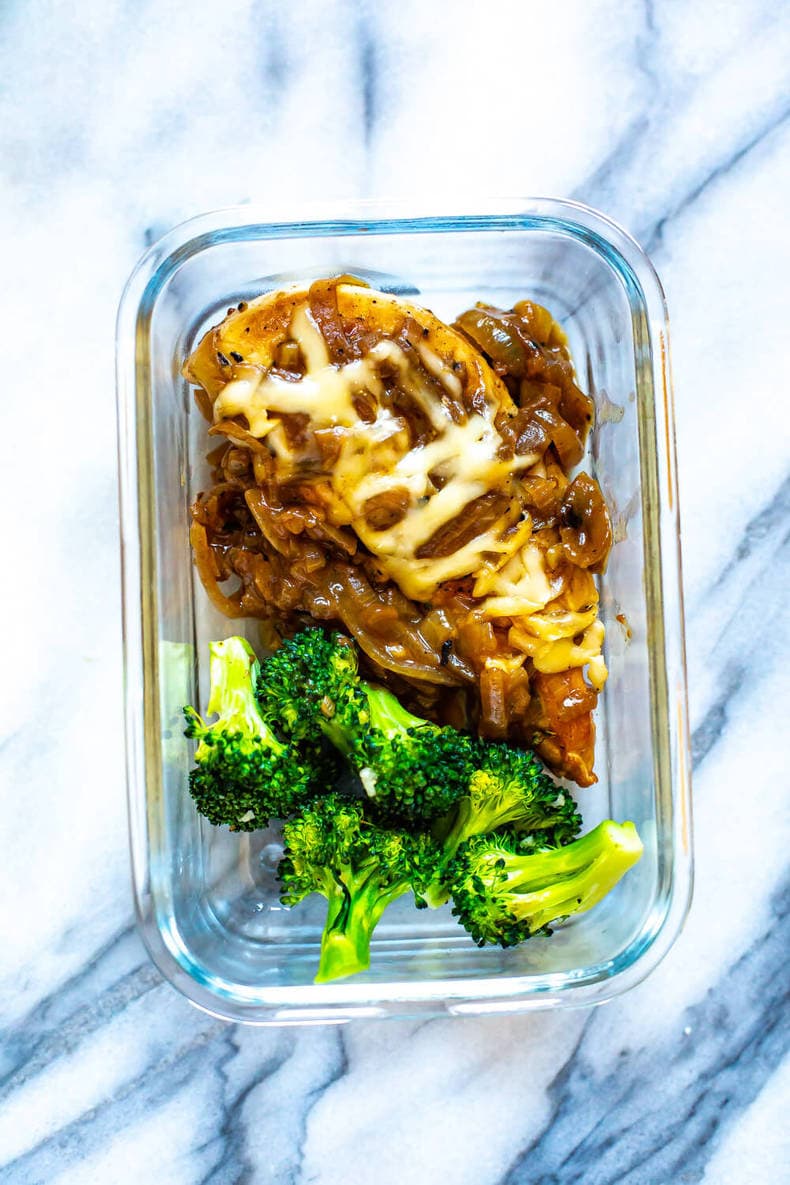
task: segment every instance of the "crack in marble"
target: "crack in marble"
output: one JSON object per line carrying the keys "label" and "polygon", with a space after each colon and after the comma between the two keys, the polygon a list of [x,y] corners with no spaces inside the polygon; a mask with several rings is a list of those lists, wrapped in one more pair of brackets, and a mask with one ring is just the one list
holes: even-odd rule
{"label": "crack in marble", "polygon": [[629,123],[614,146],[590,176],[571,192],[571,199],[595,205],[596,194],[604,192],[608,183],[622,165],[629,161],[635,148],[650,126],[650,116],[641,113]]}
{"label": "crack in marble", "polygon": [[709,656],[713,657],[720,648],[729,653],[728,645],[732,629],[737,626],[741,637],[749,637],[749,651],[753,651],[759,638],[775,633],[777,621],[785,622],[784,601],[780,599],[786,585],[782,579],[786,567],[790,577],[790,528],[785,533],[774,540],[770,553],[751,576],[743,589],[739,591],[737,600],[727,621],[723,624],[709,649]]}
{"label": "crack in marble", "polygon": [[732,574],[736,567],[752,557],[758,546],[776,536],[779,529],[790,521],[790,475],[788,475],[779,487],[775,494],[749,521],[743,530],[736,546],[731,560],[726,563],[719,573],[711,591],[715,592]]}
{"label": "crack in marble", "polygon": [[[649,133],[655,122],[655,112],[639,114],[628,126],[617,144],[588,178],[573,190],[573,198],[593,204],[604,204],[616,199],[618,189],[630,190],[632,186],[628,178],[623,176],[627,167],[633,164],[636,151],[643,137]],[[746,142],[729,153],[665,212],[640,228],[635,219],[631,231],[649,252],[658,252],[663,244],[663,235],[668,225],[687,210],[715,180],[725,175],[788,118],[790,109],[784,107],[778,115],[771,115]],[[636,68],[644,75],[655,94],[671,92],[674,110],[681,110],[694,93],[694,86],[670,75],[665,79],[659,75],[652,61],[656,51],[655,42],[659,33],[654,0],[643,0],[645,32],[636,39],[637,47],[647,51],[635,54]],[[723,67],[718,63],[710,68],[705,78]],[[749,53],[749,45],[739,47],[738,53]]]}
{"label": "crack in marble", "polygon": [[7,733],[0,737],[0,753],[2,753],[17,743],[27,739],[27,732],[19,728]]}
{"label": "crack in marble", "polygon": [[336,1066],[328,1080],[308,1093],[305,1097],[306,1105],[301,1117],[300,1129],[296,1151],[296,1166],[293,1175],[293,1185],[317,1185],[320,1179],[314,1172],[308,1177],[304,1177],[304,1164],[309,1122],[312,1112],[332,1087],[347,1076],[350,1066],[350,1061],[343,1025],[336,1027],[337,1057]]}
{"label": "crack in marble", "polygon": [[0,1101],[7,1098],[50,1067],[54,1062],[72,1054],[91,1036],[148,992],[162,984],[161,976],[152,965],[143,966],[124,976],[109,989],[80,1006],[52,1035],[36,1041],[28,1054],[0,1079]]}
{"label": "crack in marble", "polygon": [[657,27],[654,0],[643,0],[645,32],[636,40],[640,51],[637,57],[637,67],[646,79],[654,95],[661,90],[661,83],[660,76],[654,62],[658,31]]}
{"label": "crack in marble", "polygon": [[[701,1180],[719,1135],[751,1104],[790,1048],[790,1025],[785,1007],[790,996],[790,975],[785,954],[790,935],[790,879],[772,899],[770,924],[701,1001],[684,1011],[681,1025],[694,1034],[694,1043],[675,1049],[669,1037],[657,1048],[645,1048],[601,1078],[594,1075],[595,1051],[589,1050],[590,1063],[585,1065],[585,1051],[591,1043],[592,1027],[588,1028],[574,1054],[548,1091],[554,1105],[541,1133],[513,1160],[502,1185],[608,1185],[627,1181],[632,1185]],[[587,1122],[587,1133],[568,1151],[565,1140]],[[689,1081],[686,1067],[692,1056],[698,1068]],[[653,1097],[657,1105],[646,1111],[644,1101]],[[644,1174],[647,1164],[656,1167],[654,1176]]]}
{"label": "crack in marble", "polygon": [[222,1099],[221,1104],[222,1120],[217,1135],[199,1150],[203,1150],[220,1140],[220,1157],[207,1173],[199,1179],[198,1185],[246,1185],[255,1181],[255,1164],[245,1149],[247,1141],[247,1124],[243,1113],[246,1100],[265,1079],[278,1072],[293,1056],[294,1042],[281,1037],[278,1049],[262,1063],[250,1079],[239,1089],[228,1097],[230,1082],[226,1067],[242,1052],[238,1039],[238,1026],[233,1025],[222,1041],[227,1047],[227,1053],[217,1061],[216,1072],[222,1084]]}
{"label": "crack in marble", "polygon": [[170,224],[164,221],[160,221],[149,224],[145,227],[142,234],[143,239],[144,249],[148,249],[167,233],[171,228]]}
{"label": "crack in marble", "polygon": [[284,93],[289,83],[289,69],[290,63],[286,39],[281,26],[277,7],[269,3],[260,3],[254,6],[252,24],[259,29],[259,57],[263,87],[263,98],[267,109],[276,111],[279,107]]}
{"label": "crack in marble", "polygon": [[[698,769],[723,735],[731,717],[731,707],[749,686],[749,670],[739,658],[737,649],[727,644],[736,625],[741,635],[751,638],[751,650],[763,636],[775,633],[777,614],[782,615],[782,605],[776,596],[776,583],[781,584],[780,569],[790,561],[790,530],[781,531],[790,520],[790,477],[786,477],[769,501],[747,522],[732,551],[731,557],[719,571],[714,581],[700,597],[697,607],[686,614],[689,627],[703,637],[711,637],[704,654],[707,664],[715,662],[718,653],[723,650],[724,658],[716,679],[717,693],[691,734],[692,763]],[[722,601],[731,603],[726,618],[714,637],[706,619],[707,614],[715,615]],[[757,564],[748,570],[749,560],[756,560]]]}
{"label": "crack in marble", "polygon": [[132,1003],[163,982],[160,974],[148,959],[118,978],[100,992],[75,1006],[65,1017],[57,1020],[57,1027],[54,1031],[50,1014],[63,997],[80,991],[89,979],[100,971],[102,963],[112,956],[121,944],[137,933],[133,924],[118,932],[98,949],[80,969],[45,996],[26,1014],[2,1031],[4,1053],[13,1057],[12,1065],[0,1077],[0,1101],[59,1059],[72,1053],[86,1039]]}
{"label": "crack in marble", "polygon": [[195,1073],[206,1073],[205,1050],[226,1027],[224,1021],[212,1021],[185,1045],[171,1046],[165,1056],[152,1061],[142,1072],[126,1082],[111,1095],[58,1129],[0,1168],[0,1185],[38,1185],[49,1178],[43,1170],[51,1169],[53,1154],[58,1163],[87,1158],[105,1142],[104,1120],[111,1120],[112,1131],[120,1131],[140,1116],[166,1103],[193,1080]]}
{"label": "crack in marble", "polygon": [[726,669],[724,677],[724,686],[720,694],[708,709],[699,725],[693,731],[691,737],[691,754],[693,769],[698,770],[711,751],[721,738],[730,719],[729,710],[743,682],[744,670],[742,666],[736,663]]}
{"label": "crack in marble", "polygon": [[357,52],[359,71],[359,84],[361,93],[362,131],[366,157],[370,152],[379,116],[378,46],[371,24],[372,14],[367,4],[362,4],[359,9],[357,19]]}
{"label": "crack in marble", "polygon": [[704,178],[685,194],[676,206],[653,223],[652,227],[642,238],[648,253],[655,253],[663,247],[665,229],[689,210],[707,191],[716,182],[730,173],[767,139],[790,119],[790,106],[784,106],[779,113],[762,125],[752,137],[734,151],[724,160],[708,171]]}

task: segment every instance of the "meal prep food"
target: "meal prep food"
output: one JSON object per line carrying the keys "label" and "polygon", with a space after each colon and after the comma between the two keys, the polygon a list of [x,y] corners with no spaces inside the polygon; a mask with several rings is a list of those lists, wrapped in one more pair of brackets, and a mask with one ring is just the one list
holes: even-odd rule
{"label": "meal prep food", "polygon": [[[214,483],[195,504],[191,536],[200,575],[215,605],[230,617],[258,617],[286,634],[313,620],[339,626],[356,638],[368,670],[432,719],[535,747],[552,769],[583,786],[594,781],[594,703],[606,677],[594,574],[604,566],[611,543],[609,516],[598,486],[586,473],[569,476],[581,459],[592,418],[592,402],[577,386],[563,333],[546,310],[524,301],[508,313],[484,306],[463,312],[452,329],[418,306],[343,277],[268,295],[234,310],[200,342],[184,370],[221,446],[213,455]],[[235,575],[238,588],[223,587]]]}
{"label": "meal prep food", "polygon": [[190,535],[198,571],[211,600],[227,617],[261,619],[262,662],[242,637],[212,644],[209,724],[187,708],[188,732],[199,741],[190,785],[198,808],[213,823],[251,831],[281,818],[286,849],[280,870],[284,903],[318,892],[329,900],[318,980],[338,978],[368,966],[371,933],[389,902],[411,890],[419,907],[448,901],[475,941],[512,945],[596,904],[642,852],[633,824],[606,822],[579,840],[580,818],[572,794],[541,766],[584,787],[594,782],[594,708],[607,676],[594,575],[604,569],[612,538],[608,512],[598,484],[578,467],[592,421],[592,401],[578,388],[564,334],[547,310],[526,300],[507,311],[479,304],[449,326],[423,308],[344,275],[242,302],[201,341],[184,368],[219,446],[210,454],[212,485],[194,502]]}

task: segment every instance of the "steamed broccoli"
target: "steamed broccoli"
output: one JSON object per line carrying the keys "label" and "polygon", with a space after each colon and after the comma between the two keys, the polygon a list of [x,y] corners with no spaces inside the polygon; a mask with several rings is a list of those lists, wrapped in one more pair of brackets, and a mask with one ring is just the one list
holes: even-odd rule
{"label": "steamed broccoli", "polygon": [[199,741],[195,754],[196,764],[189,777],[190,791],[199,811],[216,825],[226,824],[233,830],[249,831],[267,826],[270,817],[285,817],[326,786],[333,776],[331,766],[316,745],[300,747],[280,740],[262,716],[254,694],[259,666],[253,650],[244,638],[234,637],[210,644],[210,694],[206,712],[219,718],[208,725],[192,707],[185,707],[186,735]]}
{"label": "steamed broccoli", "polygon": [[278,869],[283,904],[295,905],[315,891],[328,900],[328,913],[322,938],[320,960],[316,982],[328,982],[369,968],[371,935],[387,906],[412,888],[417,893],[433,874],[437,850],[429,836],[381,829],[365,818],[359,803],[333,793],[317,800],[284,825],[285,852]]}
{"label": "steamed broccoli", "polygon": [[[458,802],[453,812],[435,827],[435,835],[442,840],[445,863],[450,860],[460,845],[473,836],[489,834],[505,827],[538,835],[545,846],[556,847],[567,844],[577,836],[581,826],[581,818],[572,795],[555,781],[544,769],[532,753],[495,742],[480,743],[478,748],[479,766],[470,777],[465,794]],[[424,894],[425,903],[435,908],[447,902],[450,893],[440,875]]]}
{"label": "steamed broccoli", "polygon": [[264,717],[295,739],[326,736],[354,767],[366,792],[370,811],[379,821],[421,826],[445,814],[464,792],[477,765],[477,741],[453,728],[438,726],[408,712],[390,692],[359,679],[355,644],[340,634],[328,636],[318,628],[309,628],[285,643],[262,666],[257,692]]}
{"label": "steamed broccoli", "polygon": [[588,910],[601,900],[641,856],[643,847],[633,823],[604,821],[586,835],[565,846],[524,855],[518,837],[507,835],[475,836],[461,845],[444,873],[454,901],[453,912],[479,946],[492,942],[508,948],[538,934],[550,934],[551,923]]}
{"label": "steamed broccoli", "polygon": [[[283,904],[294,905],[316,891],[329,902],[316,982],[328,982],[369,967],[371,936],[387,905],[411,890],[418,906],[439,906],[452,896],[454,913],[476,942],[512,946],[534,935],[550,933],[550,923],[593,907],[641,856],[642,846],[633,824],[604,823],[579,840],[580,819],[573,797],[554,780],[531,753],[433,724],[407,711],[393,694],[359,679],[356,647],[350,639],[312,627],[286,643],[261,666],[243,637],[211,644],[209,713],[218,717],[207,725],[192,707],[185,708],[186,734],[198,741],[189,787],[199,809],[211,822],[242,831],[264,827],[272,817],[284,819],[285,851],[278,870]],[[349,796],[333,789],[340,766],[357,779]]]}
{"label": "steamed broccoli", "polygon": [[[262,663],[258,677],[257,694],[262,714],[269,723],[295,740],[316,739],[330,732],[330,721],[342,720],[349,728],[365,710],[365,698],[360,687],[356,649],[353,642],[341,634],[328,634],[317,627],[309,627],[290,639],[284,640],[278,650]],[[331,732],[331,739],[338,748],[344,751],[343,736],[336,726]]]}

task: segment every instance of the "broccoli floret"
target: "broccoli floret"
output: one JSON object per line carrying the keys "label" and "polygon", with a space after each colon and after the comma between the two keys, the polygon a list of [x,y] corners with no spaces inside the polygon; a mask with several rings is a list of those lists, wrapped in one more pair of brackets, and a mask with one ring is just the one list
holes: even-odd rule
{"label": "broccoli floret", "polygon": [[326,635],[319,629],[307,629],[285,644],[262,666],[258,689],[263,715],[295,738],[322,735],[329,739],[355,768],[368,798],[370,812],[381,822],[421,826],[445,814],[465,790],[477,764],[477,743],[468,735],[429,722],[407,711],[390,692],[359,679],[355,645],[341,634]]}
{"label": "broccoli floret", "polygon": [[478,750],[480,765],[469,781],[467,793],[459,804],[444,842],[447,851],[454,851],[460,843],[474,835],[484,834],[509,826],[525,832],[544,831],[550,844],[555,847],[567,843],[578,835],[581,819],[573,796],[553,779],[531,752],[495,742],[481,744]]}
{"label": "broccoli floret", "polygon": [[327,898],[328,910],[322,940],[317,983],[328,982],[369,968],[371,935],[388,905],[411,889],[417,893],[434,874],[437,851],[430,836],[381,829],[365,818],[359,803],[333,793],[318,799],[283,827],[285,851],[278,870],[282,902],[291,907],[315,891]]}
{"label": "broccoli floret", "polygon": [[262,714],[269,724],[295,740],[314,739],[327,735],[340,750],[345,752],[343,722],[349,730],[365,710],[365,699],[359,685],[357,656],[353,641],[339,634],[330,635],[317,627],[302,630],[294,639],[286,639],[272,656],[262,662],[257,682],[257,695]]}
{"label": "broccoli floret", "polygon": [[423,825],[446,814],[464,792],[475,769],[477,746],[473,738],[450,727],[437,726],[407,711],[391,693],[385,689],[362,684],[366,696],[369,727],[353,736],[351,754],[370,802],[370,809],[380,817]]}
{"label": "broccoli floret", "polygon": [[[489,834],[505,827],[528,833],[540,833],[546,846],[555,847],[567,844],[579,834],[581,818],[572,795],[550,777],[533,753],[496,742],[481,742],[478,749],[479,767],[470,777],[466,793],[459,801],[453,813],[435,827],[435,835],[442,840],[446,861],[450,860],[460,845],[473,836]],[[435,908],[445,903],[450,895],[446,886],[439,877],[424,895],[427,904]]]}
{"label": "broccoli floret", "polygon": [[480,947],[488,943],[510,947],[538,934],[550,935],[550,924],[588,910],[598,903],[639,859],[644,850],[633,822],[618,824],[610,820],[568,845],[524,855],[518,836],[500,835],[476,836],[463,843],[444,872],[454,903],[453,912]]}
{"label": "broccoli floret", "polygon": [[245,638],[235,637],[210,644],[210,693],[206,714],[219,717],[208,725],[192,707],[185,707],[186,735],[199,741],[195,754],[195,766],[189,777],[190,791],[200,813],[217,825],[227,824],[233,831],[249,831],[267,826],[270,817],[286,817],[316,793],[325,790],[332,779],[332,767],[317,748],[300,747],[281,741],[263,718],[255,696],[259,663]]}

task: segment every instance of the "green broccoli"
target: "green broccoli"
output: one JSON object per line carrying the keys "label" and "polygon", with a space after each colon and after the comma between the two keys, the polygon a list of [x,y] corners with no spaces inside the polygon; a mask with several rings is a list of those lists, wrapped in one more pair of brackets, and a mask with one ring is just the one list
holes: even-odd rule
{"label": "green broccoli", "polygon": [[278,870],[283,904],[293,906],[315,891],[328,900],[328,911],[322,939],[319,967],[315,982],[321,983],[352,975],[369,967],[371,935],[388,905],[411,889],[417,893],[434,874],[436,847],[428,835],[381,829],[364,817],[360,803],[333,793],[314,801],[297,816],[284,824],[285,851]]}
{"label": "green broccoli", "polygon": [[[581,818],[573,796],[550,777],[533,753],[496,742],[482,742],[478,748],[479,766],[470,777],[465,794],[458,802],[453,812],[435,826],[434,835],[442,841],[445,863],[450,860],[460,845],[474,836],[488,834],[505,827],[542,836],[542,842],[551,848],[567,844],[577,836],[581,826]],[[449,899],[448,890],[440,875],[425,892],[423,901],[434,909]]]}
{"label": "green broccoli", "polygon": [[310,628],[285,643],[262,666],[257,692],[264,717],[295,739],[326,736],[354,767],[366,792],[370,813],[383,823],[423,826],[445,814],[464,792],[477,765],[477,743],[473,738],[450,727],[441,727],[408,712],[390,692],[360,680],[354,643],[340,634],[328,635],[318,628]]}
{"label": "green broccoli", "polygon": [[199,741],[195,754],[196,764],[189,777],[190,791],[199,811],[215,825],[227,824],[233,831],[249,831],[267,826],[270,817],[285,817],[333,781],[334,762],[323,755],[318,746],[301,746],[281,741],[262,716],[254,693],[260,664],[246,639],[234,637],[210,644],[210,693],[206,712],[219,718],[208,725],[191,706],[183,708],[187,724],[186,735]]}
{"label": "green broccoli", "polygon": [[334,744],[344,752],[344,740],[339,728],[330,729],[331,718],[344,719],[349,728],[365,710],[365,698],[359,686],[357,655],[353,641],[340,634],[328,634],[316,626],[301,631],[295,638],[284,640],[275,653],[263,661],[258,677],[257,694],[262,715],[272,727],[279,729],[294,740],[317,739],[329,733]]}
{"label": "green broccoli", "polygon": [[549,924],[588,910],[598,903],[640,858],[644,847],[632,822],[617,824],[610,819],[568,845],[524,854],[518,835],[477,835],[461,845],[444,873],[454,904],[453,912],[480,947],[488,943],[510,947],[538,934],[550,934]]}

